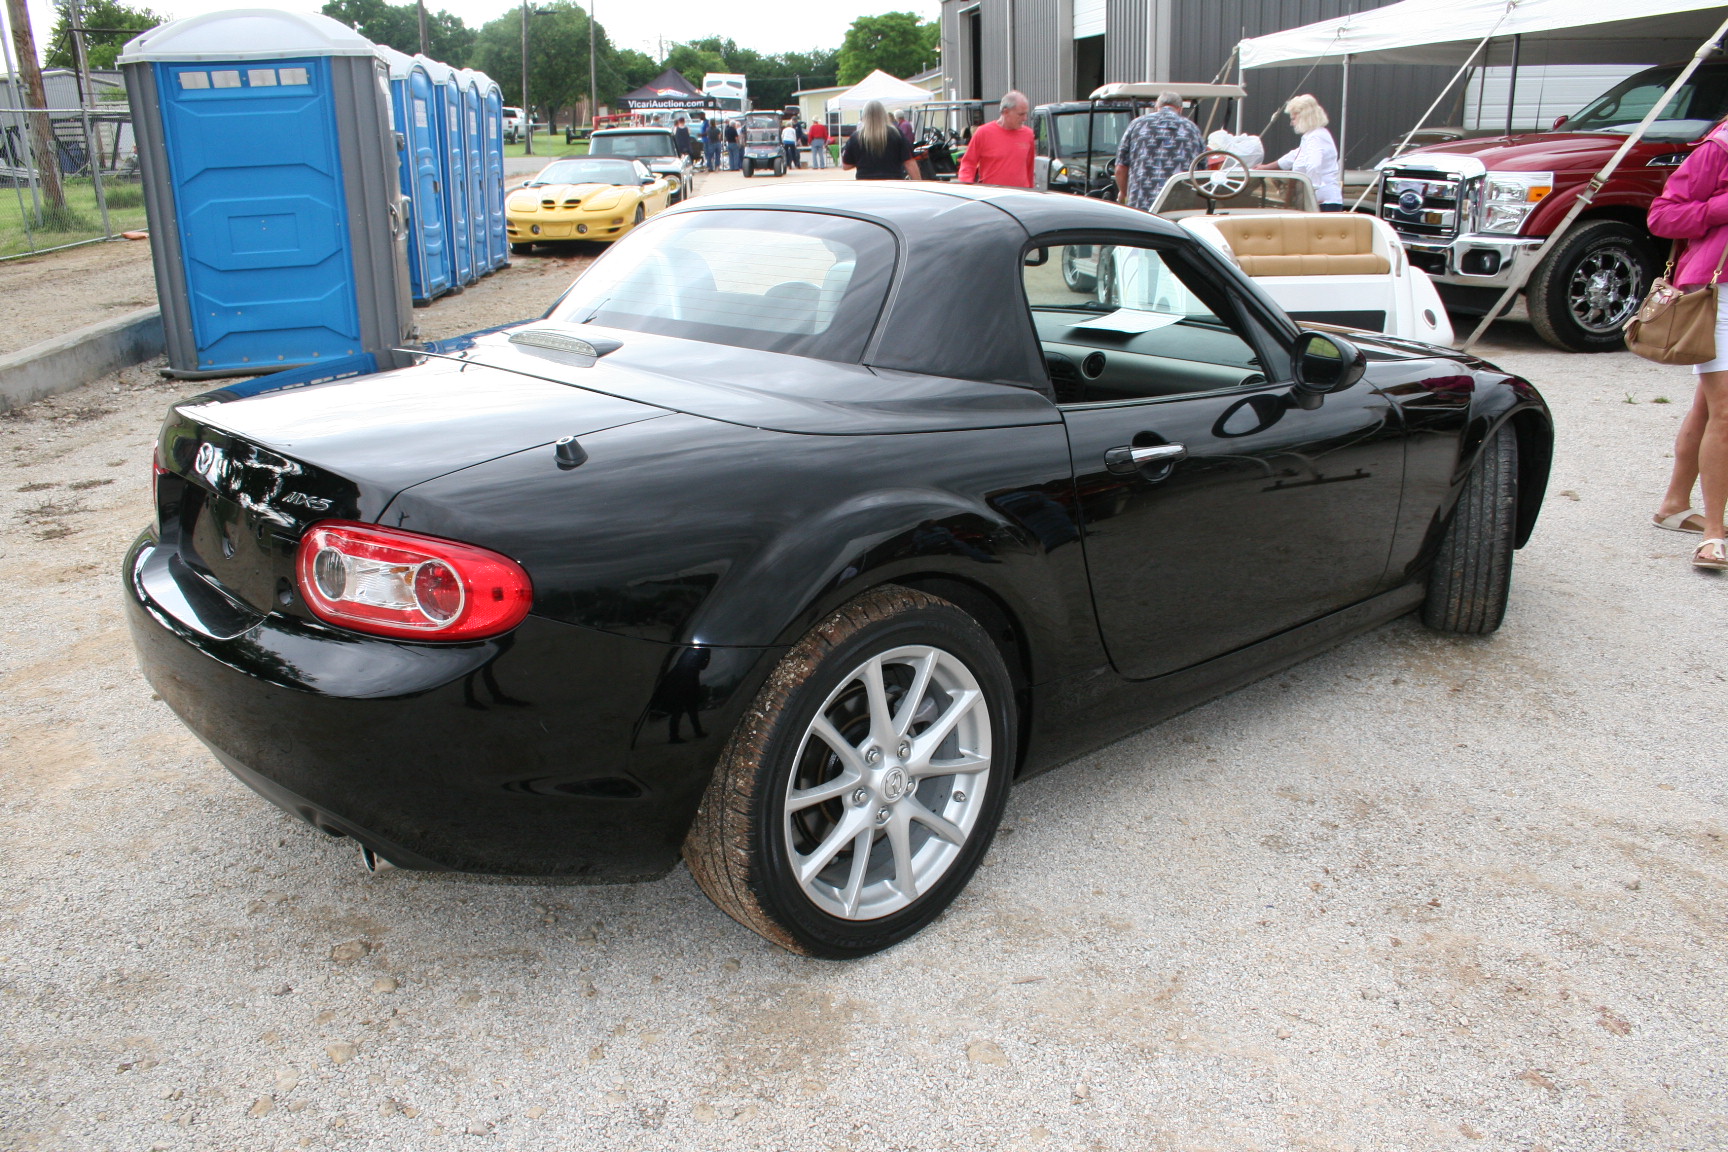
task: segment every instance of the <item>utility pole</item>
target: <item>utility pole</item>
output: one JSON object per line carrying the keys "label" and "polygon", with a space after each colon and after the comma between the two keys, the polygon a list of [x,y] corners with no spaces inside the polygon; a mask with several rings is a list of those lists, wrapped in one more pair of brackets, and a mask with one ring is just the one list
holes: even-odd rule
{"label": "utility pole", "polygon": [[34,168],[39,176],[44,193],[51,207],[64,210],[65,200],[58,169],[57,155],[38,58],[27,7],[26,0],[6,0],[18,72],[24,84],[22,107],[27,109],[34,154]]}
{"label": "utility pole", "polygon": [[521,81],[525,138],[525,155],[533,156],[533,124],[532,107],[529,95],[529,62],[528,39],[529,7],[528,0],[523,0],[521,22],[521,42],[522,74]]}
{"label": "utility pole", "polygon": [[416,0],[419,44],[419,53],[430,58],[428,26],[428,20],[424,0]]}
{"label": "utility pole", "polygon": [[591,132],[597,115],[597,67],[596,44],[596,25],[593,0],[590,0],[588,14],[590,49],[590,81],[589,122]]}
{"label": "utility pole", "polygon": [[80,116],[84,139],[85,159],[90,171],[96,202],[102,218],[104,234],[111,234],[110,224],[100,172],[102,149],[98,140],[94,142],[90,112],[93,96],[89,82],[89,69],[84,28],[81,11],[82,0],[67,0],[66,8],[74,45],[79,95]]}

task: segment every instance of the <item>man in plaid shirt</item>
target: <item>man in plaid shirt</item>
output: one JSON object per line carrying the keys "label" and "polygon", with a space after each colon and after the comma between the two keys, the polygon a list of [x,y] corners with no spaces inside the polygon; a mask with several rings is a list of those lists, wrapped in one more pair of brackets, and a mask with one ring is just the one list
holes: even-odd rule
{"label": "man in plaid shirt", "polygon": [[1176,92],[1166,91],[1158,95],[1153,112],[1135,119],[1123,134],[1116,158],[1115,177],[1120,201],[1134,208],[1149,210],[1166,181],[1173,175],[1186,172],[1196,156],[1205,150],[1199,128],[1182,113],[1183,100]]}

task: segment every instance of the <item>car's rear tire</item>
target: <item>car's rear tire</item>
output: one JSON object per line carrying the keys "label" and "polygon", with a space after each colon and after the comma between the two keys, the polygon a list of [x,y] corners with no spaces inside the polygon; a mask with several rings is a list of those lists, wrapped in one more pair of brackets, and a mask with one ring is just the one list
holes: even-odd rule
{"label": "car's rear tire", "polygon": [[1063,246],[1063,254],[1061,260],[1061,272],[1064,283],[1070,291],[1078,294],[1093,293],[1097,286],[1097,276],[1093,273],[1089,273],[1080,268],[1076,261],[1076,245],[1068,244]]}
{"label": "car's rear tire", "polygon": [[1643,302],[1659,263],[1647,237],[1638,229],[1615,220],[1590,220],[1577,225],[1561,239],[1531,274],[1527,298],[1528,314],[1540,338],[1556,347],[1580,353],[1624,350],[1623,324]]}
{"label": "car's rear tire", "polygon": [[863,956],[898,943],[933,921],[963,889],[987,849],[1004,809],[1013,764],[1017,722],[1012,687],[1001,653],[981,627],[955,604],[920,592],[889,584],[862,595],[813,628],[783,657],[727,744],[684,846],[685,859],[702,890],[726,913],[772,942],[800,954],[839,959]]}
{"label": "car's rear tire", "polygon": [[1479,635],[1493,632],[1502,624],[1509,594],[1515,540],[1518,485],[1518,445],[1511,427],[1501,426],[1484,446],[1473,470],[1467,478],[1431,570],[1422,618],[1429,627],[1442,631]]}

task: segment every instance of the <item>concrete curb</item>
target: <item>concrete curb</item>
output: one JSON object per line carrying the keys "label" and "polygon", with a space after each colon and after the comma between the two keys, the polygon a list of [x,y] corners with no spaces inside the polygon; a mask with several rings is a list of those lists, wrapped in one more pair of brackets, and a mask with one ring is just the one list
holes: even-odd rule
{"label": "concrete curb", "polygon": [[133,312],[0,356],[0,411],[8,411],[47,396],[76,388],[118,369],[146,361],[163,353],[165,344],[160,310],[153,308]]}

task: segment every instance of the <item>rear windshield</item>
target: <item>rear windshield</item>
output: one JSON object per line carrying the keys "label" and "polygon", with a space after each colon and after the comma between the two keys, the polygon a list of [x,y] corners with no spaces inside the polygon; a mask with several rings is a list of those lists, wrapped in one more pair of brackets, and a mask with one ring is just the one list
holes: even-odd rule
{"label": "rear windshield", "polygon": [[822,213],[707,209],[665,217],[619,242],[585,272],[553,310],[552,319],[668,335],[712,343],[854,363],[860,360],[884,300],[896,257],[893,234],[877,225]]}
{"label": "rear windshield", "polygon": [[[1680,73],[1681,65],[1650,69],[1626,79],[1561,125],[1563,131],[1629,134],[1649,112]],[[1682,85],[1652,123],[1645,137],[1656,140],[1689,141],[1701,137],[1719,120],[1728,115],[1728,69],[1701,67]]]}
{"label": "rear windshield", "polygon": [[629,161],[579,158],[555,163],[547,167],[525,186],[534,187],[555,184],[573,184],[594,183],[620,185],[636,185],[639,181],[635,165]]}
{"label": "rear windshield", "polygon": [[1050,117],[1054,138],[1053,155],[1065,159],[1083,158],[1090,154],[1116,154],[1121,138],[1132,118],[1132,113],[1121,109],[1110,110],[1100,109],[1094,113],[1085,111],[1056,114]]}
{"label": "rear windshield", "polygon": [[592,138],[589,154],[597,157],[652,158],[676,155],[675,143],[671,134],[664,132],[646,132],[613,136],[597,135]]}

